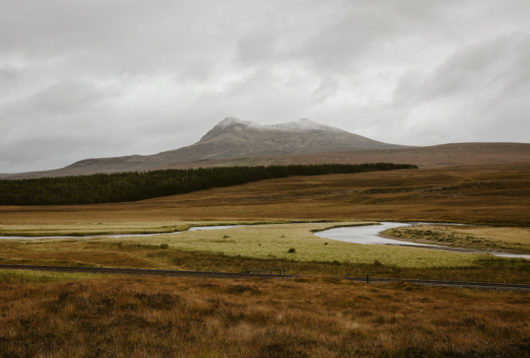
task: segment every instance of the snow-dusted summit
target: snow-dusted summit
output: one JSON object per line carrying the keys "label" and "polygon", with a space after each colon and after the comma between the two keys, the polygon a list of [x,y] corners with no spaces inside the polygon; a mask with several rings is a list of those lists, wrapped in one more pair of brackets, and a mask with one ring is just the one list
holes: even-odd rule
{"label": "snow-dusted summit", "polygon": [[340,129],[312,121],[308,119],[301,119],[290,122],[276,124],[264,125],[248,121],[241,120],[234,117],[227,117],[221,121],[202,137],[201,141],[209,140],[220,134],[229,132],[260,131],[264,133],[270,131],[278,132],[279,131],[296,133],[314,131],[339,132],[348,133]]}
{"label": "snow-dusted summit", "polygon": [[341,131],[340,129],[309,120],[309,119],[304,118],[295,121],[279,124],[270,125],[269,127],[276,129],[290,131],[288,130],[299,131],[323,130],[334,131]]}
{"label": "snow-dusted summit", "polygon": [[317,130],[330,130],[341,131],[340,129],[309,120],[305,118],[294,121],[283,123],[267,125],[264,125],[248,121],[241,120],[237,118],[233,117],[227,117],[219,122],[212,130],[218,129],[219,130],[232,127],[247,127],[266,130],[268,129],[283,130],[289,131],[290,130],[298,131]]}
{"label": "snow-dusted summit", "polygon": [[[305,119],[280,124],[264,125],[242,120],[233,117],[229,117],[222,120],[209,131],[195,144],[180,150],[186,150],[188,157],[192,156],[194,160],[238,158],[284,155],[288,154],[311,153],[354,150],[382,149],[396,146],[379,142],[333,127]],[[193,153],[188,152],[193,149]]]}

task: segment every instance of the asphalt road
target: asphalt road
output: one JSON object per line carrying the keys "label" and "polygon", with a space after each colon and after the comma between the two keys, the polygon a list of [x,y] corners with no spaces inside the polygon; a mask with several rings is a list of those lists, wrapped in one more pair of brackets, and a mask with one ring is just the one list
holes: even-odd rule
{"label": "asphalt road", "polygon": [[75,272],[105,274],[157,275],[181,277],[182,276],[217,278],[229,279],[242,278],[256,278],[269,279],[292,278],[320,279],[322,278],[348,280],[367,283],[377,283],[408,282],[413,284],[433,286],[459,287],[489,289],[495,289],[525,291],[530,292],[530,284],[522,284],[479,282],[455,281],[407,279],[399,278],[380,278],[329,276],[294,275],[267,273],[244,273],[222,272],[190,271],[128,268],[93,267],[71,266],[18,265],[10,264],[0,264],[0,269],[12,269],[63,272]]}

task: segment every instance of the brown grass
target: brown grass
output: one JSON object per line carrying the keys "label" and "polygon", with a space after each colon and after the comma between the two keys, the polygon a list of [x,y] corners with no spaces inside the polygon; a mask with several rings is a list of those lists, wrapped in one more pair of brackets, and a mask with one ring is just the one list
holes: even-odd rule
{"label": "brown grass", "polygon": [[233,187],[219,188],[192,193],[128,203],[93,205],[16,207],[10,206],[0,207],[0,224],[43,224],[134,221],[163,222],[182,220],[274,220],[278,219],[391,220],[453,221],[471,223],[530,225],[530,165],[498,166],[428,169],[305,177],[294,177],[262,181]]}
{"label": "brown grass", "polygon": [[502,292],[418,287],[410,284],[370,285],[336,281],[276,280],[226,280],[148,277],[95,277],[88,280],[81,280],[25,284],[17,283],[0,284],[0,351],[4,357],[32,356],[47,357],[286,357],[486,357],[524,357],[530,349],[530,301],[527,293]]}

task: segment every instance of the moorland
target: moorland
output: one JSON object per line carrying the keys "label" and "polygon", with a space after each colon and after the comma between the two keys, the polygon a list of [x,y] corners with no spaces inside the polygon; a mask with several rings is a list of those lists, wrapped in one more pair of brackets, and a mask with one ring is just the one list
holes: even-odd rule
{"label": "moorland", "polygon": [[[524,356],[530,348],[529,306],[530,298],[527,292],[502,292],[474,289],[425,287],[408,284],[360,284],[329,277],[340,276],[361,276],[530,283],[529,260],[501,258],[483,254],[402,247],[358,245],[317,238],[312,231],[340,225],[362,225],[380,220],[463,223],[462,227],[437,226],[402,228],[384,233],[400,239],[476,249],[529,253],[530,196],[530,167],[524,163],[346,173],[275,178],[131,202],[72,205],[5,205],[0,207],[0,235],[103,235],[96,238],[0,240],[0,263],[121,267],[141,267],[239,272],[255,267],[282,267],[289,273],[307,274],[312,278],[275,280],[239,279],[235,280],[62,274],[1,270],[0,350],[7,356],[167,356],[220,357],[342,357],[353,356],[410,357]],[[185,231],[191,226],[211,224],[254,224],[246,227],[207,231]],[[166,233],[151,237],[109,237],[113,233]]]}
{"label": "moorland", "polygon": [[224,280],[184,278],[100,276],[4,272],[0,276],[0,310],[0,352],[7,357],[31,356],[48,357],[78,356],[83,357],[364,357],[524,357],[528,352],[528,317],[530,313],[527,294],[478,290],[422,287],[406,284],[369,285],[329,279],[313,280],[300,279],[292,280]]}

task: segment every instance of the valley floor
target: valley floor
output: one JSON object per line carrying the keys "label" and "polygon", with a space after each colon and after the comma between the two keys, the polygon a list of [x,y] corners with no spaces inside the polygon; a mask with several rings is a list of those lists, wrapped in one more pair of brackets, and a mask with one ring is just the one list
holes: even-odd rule
{"label": "valley floor", "polygon": [[[481,249],[498,249],[526,253],[529,249],[530,201],[530,166],[499,166],[410,170],[276,179],[130,203],[70,206],[0,207],[0,235],[48,235],[113,234],[163,232],[168,234],[150,237],[123,237],[73,238],[58,240],[0,240],[0,263],[164,268],[239,272],[258,267],[281,267],[289,272],[333,276],[360,276],[530,283],[530,260],[501,258],[470,253],[436,251],[410,247],[369,246],[332,241],[316,237],[311,231],[336,225],[361,224],[374,220],[474,223],[449,230],[437,225],[418,229],[403,228],[387,233],[401,239]],[[330,279],[307,281],[302,279],[272,280],[239,279],[232,281],[205,279],[57,274],[0,270],[0,356],[139,356],[228,357],[416,357],[503,357],[524,356],[530,349],[530,297],[528,293],[420,287],[408,284],[367,285]],[[276,223],[215,231],[185,232],[190,226],[218,223]]]}

